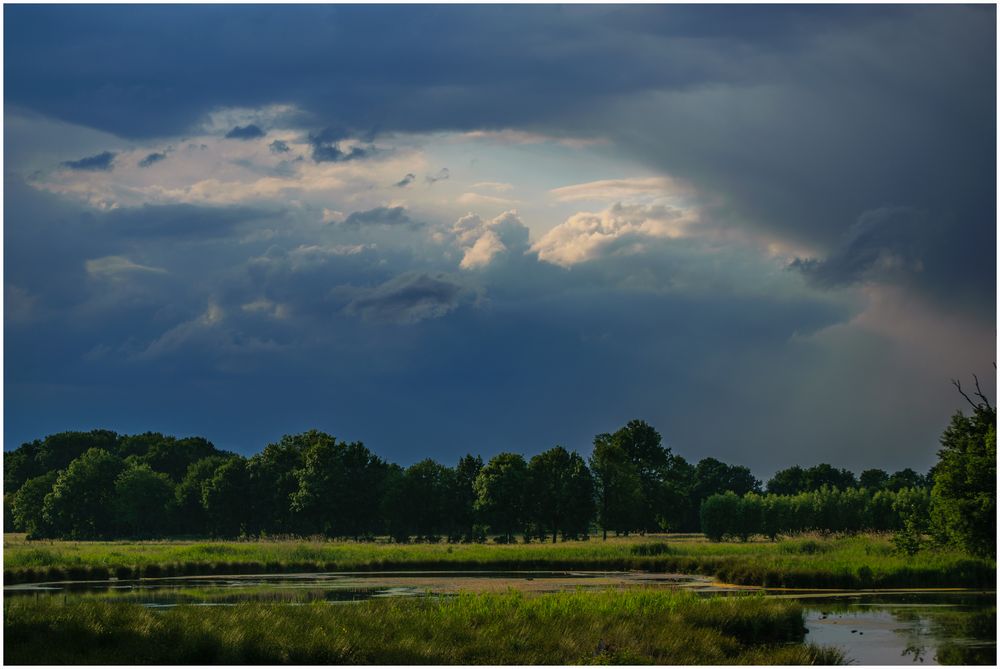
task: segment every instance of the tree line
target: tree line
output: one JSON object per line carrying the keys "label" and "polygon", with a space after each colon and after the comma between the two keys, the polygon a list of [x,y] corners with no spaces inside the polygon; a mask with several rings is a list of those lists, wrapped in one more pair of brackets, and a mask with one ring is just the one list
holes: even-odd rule
{"label": "tree line", "polygon": [[[939,461],[925,478],[907,469],[890,476],[871,470],[862,473],[859,487],[853,486],[847,472],[834,473],[823,465],[806,471],[795,467],[778,473],[768,484],[768,495],[751,492],[741,496],[730,492],[708,496],[700,506],[702,531],[712,540],[737,539],[745,541],[752,535],[776,536],[806,531],[835,532],[892,531],[898,548],[912,555],[927,545],[952,545],[978,556],[996,557],[996,410],[980,390],[977,378],[975,401],[954,382],[973,409],[969,417],[958,411],[940,438]],[[803,491],[801,483],[822,481],[819,490]],[[838,483],[829,477],[843,477]]]}
{"label": "tree line", "polygon": [[[107,430],[57,433],[4,454],[5,526],[38,537],[89,539],[120,537],[314,535],[360,539],[386,535],[397,541],[485,541],[488,535],[501,542],[585,538],[596,528],[602,535],[656,532],[704,532],[713,539],[771,536],[810,530],[832,531],[899,530],[908,523],[901,500],[939,499],[926,505],[940,528],[966,528],[992,513],[995,528],[995,471],[995,409],[980,402],[970,418],[957,413],[942,439],[941,461],[925,476],[908,468],[894,473],[871,469],[859,474],[825,464],[779,470],[764,486],[745,466],[729,465],[711,457],[692,464],[663,445],[661,435],[645,421],[634,420],[614,432],[596,435],[589,460],[558,445],[528,459],[518,453],[504,452],[487,461],[468,453],[451,468],[428,458],[405,468],[380,458],[360,442],[344,442],[317,430],[283,437],[249,458],[218,449],[203,437],[177,438],[156,433],[123,436]],[[949,507],[944,499],[962,499]]]}

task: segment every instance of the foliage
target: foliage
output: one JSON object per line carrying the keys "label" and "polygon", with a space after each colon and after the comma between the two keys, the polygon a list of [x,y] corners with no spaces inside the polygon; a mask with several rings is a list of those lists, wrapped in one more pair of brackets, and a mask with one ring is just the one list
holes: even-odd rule
{"label": "foliage", "polygon": [[971,417],[966,417],[960,412],[956,413],[941,438],[941,446],[931,497],[931,511],[935,532],[941,541],[953,543],[976,555],[996,557],[996,410],[984,402],[977,405]]}
{"label": "foliage", "polygon": [[51,491],[61,472],[54,470],[28,480],[13,494],[11,504],[12,520],[15,528],[26,533],[30,536],[39,537],[49,535],[52,529],[44,518],[43,509],[44,499]]}
{"label": "foliage", "polygon": [[202,483],[201,498],[209,523],[210,531],[216,536],[236,536],[242,533],[245,528],[245,520],[248,516],[245,511],[251,500],[251,490],[249,473],[245,461],[239,457],[221,462],[211,476]]}
{"label": "foliage", "polygon": [[794,466],[777,472],[767,483],[767,492],[772,494],[793,495],[802,492],[815,492],[824,487],[843,489],[858,487],[858,481],[853,473],[845,469],[837,469],[826,463],[822,463],[806,469],[799,466]]}
{"label": "foliage", "polygon": [[780,535],[806,532],[839,533],[883,532],[902,530],[907,518],[915,531],[924,532],[927,528],[918,523],[927,521],[929,493],[926,488],[906,489],[896,492],[881,490],[874,493],[860,488],[837,489],[824,486],[814,492],[804,492],[793,495],[759,494],[751,493],[742,498],[730,492],[723,495],[713,495],[703,502],[701,508],[702,530],[710,540],[739,539],[744,541],[755,535],[762,535],[774,540]]}
{"label": "foliage", "polygon": [[556,542],[557,534],[561,532],[564,537],[585,534],[589,531],[589,522],[593,514],[594,502],[593,479],[582,458],[577,453],[570,453],[559,445],[532,458],[528,467],[530,498],[530,513],[535,522],[552,536],[552,542]]}
{"label": "foliage", "polygon": [[359,442],[339,442],[332,436],[316,431],[311,431],[304,436],[312,444],[305,450],[303,467],[298,472],[299,489],[291,497],[292,511],[301,515],[306,525],[328,536],[347,536],[357,538],[380,530],[380,501],[385,485],[387,465]]}
{"label": "foliage", "polygon": [[208,516],[203,503],[203,487],[206,481],[212,478],[219,467],[227,459],[220,456],[213,456],[196,461],[189,466],[187,472],[174,491],[174,498],[168,505],[171,514],[176,520],[174,530],[182,534],[204,535],[209,532]]}
{"label": "foliage", "polygon": [[598,435],[595,440],[609,443],[619,447],[634,467],[639,479],[641,491],[641,503],[633,511],[637,528],[642,531],[656,531],[662,529],[660,520],[663,516],[672,496],[666,486],[667,472],[670,466],[671,456],[670,450],[663,447],[661,435],[649,424],[641,420],[633,420],[612,434]]}
{"label": "foliage", "polygon": [[911,488],[904,488],[898,492],[892,507],[899,516],[901,527],[894,535],[893,541],[897,548],[908,555],[913,556],[920,550],[924,535],[929,529],[930,493],[925,489]]}
{"label": "foliage", "polygon": [[51,490],[45,497],[43,503],[43,517],[45,522],[58,535],[73,538],[95,538],[112,535],[114,531],[114,500],[115,482],[124,467],[122,459],[102,449],[92,448],[73,460],[58,476]]}
{"label": "foliage", "polygon": [[164,530],[167,522],[165,512],[168,502],[174,497],[174,484],[167,474],[153,471],[147,464],[138,464],[125,469],[117,478],[114,485],[114,504],[117,527],[122,534],[135,537],[142,536],[161,536]]}
{"label": "foliage", "polygon": [[521,529],[526,520],[528,469],[523,457],[513,453],[501,453],[490,460],[479,473],[474,484],[477,495],[476,509],[496,533],[502,534],[509,544],[515,532]]}
{"label": "foliage", "polygon": [[640,512],[643,505],[643,494],[638,470],[628,457],[624,449],[605,435],[599,435],[595,440],[590,465],[596,485],[598,521],[606,540],[608,529],[625,535],[640,524]]}

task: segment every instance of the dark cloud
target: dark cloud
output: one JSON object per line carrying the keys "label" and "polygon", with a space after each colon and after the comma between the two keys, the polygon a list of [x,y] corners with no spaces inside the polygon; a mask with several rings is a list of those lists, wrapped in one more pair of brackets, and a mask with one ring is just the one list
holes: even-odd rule
{"label": "dark cloud", "polygon": [[[605,137],[609,156],[688,180],[708,201],[705,224],[818,249],[795,266],[809,279],[802,295],[790,272],[765,294],[746,294],[771,275],[743,265],[746,254],[710,261],[689,249],[690,239],[563,269],[518,255],[464,276],[456,268],[462,253],[366,245],[375,225],[297,227],[294,215],[273,226],[267,218],[197,210],[136,209],[110,215],[77,209],[5,176],[5,278],[35,319],[5,320],[7,445],[66,428],[110,427],[206,434],[218,444],[249,453],[267,441],[310,426],[365,441],[379,452],[406,464],[427,455],[450,461],[470,448],[488,455],[510,447],[532,453],[559,442],[586,450],[593,435],[639,416],[659,427],[670,445],[694,460],[706,454],[752,465],[759,474],[791,462],[826,459],[838,465],[926,468],[933,462],[938,434],[957,404],[947,379],[994,354],[996,251],[996,8],[991,6],[5,6],[5,99],[10,106],[134,139],[179,137],[196,130],[213,109],[288,103],[304,111],[297,128],[335,128],[311,139],[313,161],[349,161],[366,157],[379,133],[516,129],[557,136]],[[987,345],[933,332],[921,363],[901,357],[893,340],[858,329],[839,291],[814,290],[883,281],[980,316],[973,329],[941,308],[926,321],[963,332],[987,331]],[[137,275],[133,286],[90,279],[86,260],[119,257],[164,271]]]}
{"label": "dark cloud", "polygon": [[162,152],[155,152],[147,155],[146,157],[139,161],[138,166],[144,168],[148,167],[167,158],[166,153]]}
{"label": "dark cloud", "polygon": [[450,178],[450,170],[446,167],[439,170],[435,175],[427,175],[425,178],[427,182],[432,184],[439,181],[446,180]]}
{"label": "dark cloud", "polygon": [[404,225],[414,227],[419,225],[410,218],[405,207],[401,206],[394,207],[378,207],[370,210],[354,212],[347,216],[341,225],[348,226],[365,226],[378,225],[397,226]]}
{"label": "dark cloud", "polygon": [[271,152],[276,154],[283,153],[290,151],[290,148],[286,142],[282,140],[274,140],[269,146]]}
{"label": "dark cloud", "polygon": [[87,216],[104,229],[104,234],[117,238],[170,238],[204,240],[230,236],[241,226],[258,222],[277,213],[240,206],[204,206],[185,204],[149,205],[118,208],[107,213]]}
{"label": "dark cloud", "polygon": [[922,241],[919,237],[926,232],[926,215],[907,208],[883,208],[864,213],[850,230],[841,243],[824,259],[798,258],[791,263],[790,267],[800,271],[817,285],[824,287],[836,287],[864,281],[890,281],[898,275],[923,271]]}
{"label": "dark cloud", "polygon": [[[996,188],[996,8],[991,6],[796,7],[792,6],[709,7],[679,6],[504,7],[60,7],[11,7],[5,47],[19,65],[6,73],[5,93],[8,103],[131,138],[187,132],[213,108],[289,103],[301,109],[311,125],[337,129],[313,142],[313,160],[335,162],[366,157],[371,147],[339,144],[362,128],[387,132],[514,128],[559,135],[602,137],[651,168],[687,179],[726,204],[712,215],[720,225],[739,225],[831,253],[862,213],[899,202],[956,226],[937,250],[950,293],[973,285],[969,307],[995,314],[995,290],[976,268],[995,269]],[[346,70],[339,65],[366,48],[370,34],[381,34],[387,46]],[[185,52],[170,52],[180,31],[187,35]],[[511,53],[508,34],[521,35],[521,46]],[[114,46],[129,44],[127,59]],[[245,74],[231,71],[237,57]]]}
{"label": "dark cloud", "polygon": [[394,184],[397,187],[403,188],[408,186],[414,181],[416,177],[413,173],[407,173],[402,179]]}
{"label": "dark cloud", "polygon": [[358,316],[367,321],[398,324],[412,324],[423,320],[442,317],[458,307],[467,289],[446,275],[420,273],[400,276],[373,288],[358,291],[358,295],[351,300],[345,308],[345,313]]}
{"label": "dark cloud", "polygon": [[317,138],[310,137],[310,142],[312,146],[312,158],[316,163],[325,162],[344,162],[367,157],[375,150],[371,147],[364,148],[359,146],[353,146],[345,150],[341,149],[340,143],[323,141]]}
{"label": "dark cloud", "polygon": [[116,153],[106,151],[105,152],[73,161],[66,161],[61,164],[70,169],[76,170],[93,171],[107,171],[112,169],[114,160]]}
{"label": "dark cloud", "polygon": [[230,139],[250,140],[260,138],[265,136],[266,132],[257,126],[252,124],[249,124],[245,126],[236,126],[226,133],[225,138]]}

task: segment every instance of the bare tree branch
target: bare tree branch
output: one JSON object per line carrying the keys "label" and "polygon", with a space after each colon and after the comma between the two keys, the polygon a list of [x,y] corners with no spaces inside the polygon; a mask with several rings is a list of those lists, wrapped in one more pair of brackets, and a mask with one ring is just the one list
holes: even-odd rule
{"label": "bare tree branch", "polygon": [[975,382],[976,388],[976,395],[981,398],[987,409],[992,410],[993,408],[988,399],[982,392],[980,386],[977,375],[973,374]]}
{"label": "bare tree branch", "polygon": [[959,381],[952,378],[952,384],[956,387],[958,391],[968,402],[974,409],[979,409],[979,405],[977,404],[963,391]]}

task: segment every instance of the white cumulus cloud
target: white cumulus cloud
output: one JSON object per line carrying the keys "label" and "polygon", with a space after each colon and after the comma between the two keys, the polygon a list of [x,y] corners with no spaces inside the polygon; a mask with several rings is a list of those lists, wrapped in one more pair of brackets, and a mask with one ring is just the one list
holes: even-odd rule
{"label": "white cumulus cloud", "polygon": [[644,250],[643,242],[649,238],[669,239],[687,236],[691,225],[699,222],[697,210],[686,210],[663,205],[625,205],[617,203],[609,208],[598,212],[578,212],[548,232],[531,247],[536,251],[540,260],[567,267],[615,252],[634,253]]}
{"label": "white cumulus cloud", "polygon": [[485,267],[502,254],[511,252],[524,254],[528,247],[529,230],[521,220],[516,210],[509,210],[492,219],[484,220],[478,215],[470,213],[457,220],[451,229],[457,244],[463,251],[463,257],[460,263],[461,269],[473,269]]}

